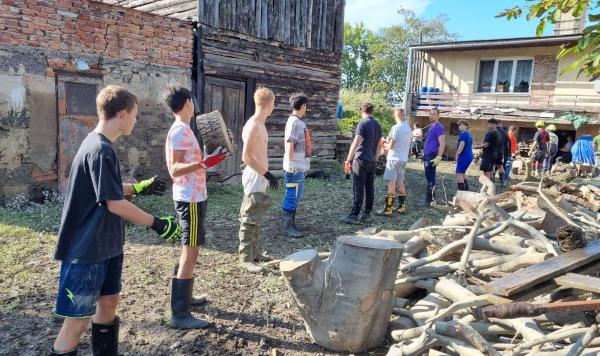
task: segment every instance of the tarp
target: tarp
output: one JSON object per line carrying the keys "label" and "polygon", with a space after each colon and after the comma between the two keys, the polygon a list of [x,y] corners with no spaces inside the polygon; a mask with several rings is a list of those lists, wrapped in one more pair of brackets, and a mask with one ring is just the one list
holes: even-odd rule
{"label": "tarp", "polygon": [[565,113],[558,119],[570,121],[572,123],[576,130],[580,127],[582,126],[590,121],[590,117],[586,115],[582,115],[571,113]]}
{"label": "tarp", "polygon": [[593,139],[591,135],[582,135],[575,143],[572,148],[572,162],[575,163],[594,165]]}

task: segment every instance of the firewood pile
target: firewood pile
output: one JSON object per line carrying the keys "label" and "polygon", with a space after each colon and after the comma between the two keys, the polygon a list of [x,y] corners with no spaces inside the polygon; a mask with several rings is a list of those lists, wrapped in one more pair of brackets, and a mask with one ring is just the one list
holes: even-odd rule
{"label": "firewood pile", "polygon": [[600,355],[600,336],[596,318],[600,305],[600,248],[599,233],[600,188],[590,184],[574,184],[565,179],[560,182],[524,182],[511,186],[507,192],[492,197],[481,193],[458,191],[454,201],[455,210],[437,225],[423,219],[418,221],[407,231],[388,231],[375,228],[358,231],[360,235],[386,237],[405,244],[395,285],[395,306],[387,329],[393,343],[387,355]]}

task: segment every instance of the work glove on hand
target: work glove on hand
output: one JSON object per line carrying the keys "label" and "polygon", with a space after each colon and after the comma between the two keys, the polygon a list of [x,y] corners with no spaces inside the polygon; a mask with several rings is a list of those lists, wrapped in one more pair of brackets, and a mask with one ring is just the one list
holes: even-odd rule
{"label": "work glove on hand", "polygon": [[263,176],[268,180],[270,189],[274,190],[278,189],[278,181],[277,179],[271,172],[267,171]]}
{"label": "work glove on hand", "polygon": [[441,163],[442,158],[441,156],[437,156],[432,160],[431,161],[431,165],[435,166],[439,165],[440,161]]}
{"label": "work glove on hand", "polygon": [[133,189],[135,196],[140,194],[145,195],[157,195],[162,196],[165,191],[167,186],[166,181],[157,178],[156,175],[148,179],[133,184]]}
{"label": "work glove on hand", "polygon": [[178,224],[173,216],[155,217],[151,228],[159,234],[165,241],[170,242],[181,239],[182,232],[182,228]]}
{"label": "work glove on hand", "polygon": [[209,155],[208,155],[206,159],[200,162],[200,163],[205,165],[208,168],[215,166],[230,157],[231,155],[230,151],[226,148],[222,147],[218,147],[214,152]]}
{"label": "work glove on hand", "polygon": [[346,160],[348,161],[345,161],[344,167],[344,171],[346,174],[350,174],[351,172],[351,165],[350,161]]}

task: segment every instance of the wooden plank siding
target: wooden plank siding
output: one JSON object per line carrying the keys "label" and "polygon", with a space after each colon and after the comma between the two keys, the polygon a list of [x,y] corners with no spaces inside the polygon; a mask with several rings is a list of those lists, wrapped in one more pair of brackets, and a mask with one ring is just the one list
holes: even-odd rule
{"label": "wooden plank siding", "polygon": [[[193,0],[101,0],[107,3],[186,20],[198,21],[198,9],[201,15],[200,23],[213,27],[229,30],[256,37],[278,41],[284,44],[297,47],[325,50],[341,53],[341,48],[340,44],[343,40],[343,28],[345,0]],[[200,3],[200,9],[196,8]]]}

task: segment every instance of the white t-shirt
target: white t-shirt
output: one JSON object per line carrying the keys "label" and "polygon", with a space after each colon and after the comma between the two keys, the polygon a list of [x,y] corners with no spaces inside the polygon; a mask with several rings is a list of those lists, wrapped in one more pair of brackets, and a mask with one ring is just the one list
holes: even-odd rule
{"label": "white t-shirt", "polygon": [[185,151],[184,160],[185,163],[193,163],[203,161],[203,155],[195,136],[189,125],[180,121],[176,120],[172,125],[167,135],[165,147],[165,153],[168,169],[173,181],[173,200],[184,202],[201,202],[207,200],[206,177],[206,171],[203,169],[199,169],[190,173],[176,177],[173,176],[173,171],[172,152],[178,150]]}
{"label": "white t-shirt", "polygon": [[394,140],[394,144],[388,152],[387,157],[388,160],[396,160],[404,162],[407,162],[413,135],[410,126],[405,122],[395,124],[393,127],[392,127],[388,136],[388,140]]}
{"label": "white t-shirt", "polygon": [[423,131],[421,128],[417,128],[412,131],[412,140],[415,141],[421,141],[423,136]]}
{"label": "white t-shirt", "polygon": [[[308,130],[306,124],[299,118],[293,115],[288,118],[285,128],[284,138],[285,150],[283,164],[283,169],[287,172],[307,172],[310,168],[310,157],[311,143],[306,141],[311,137],[307,133]],[[293,143],[293,162],[291,166],[288,157],[288,142]]]}

